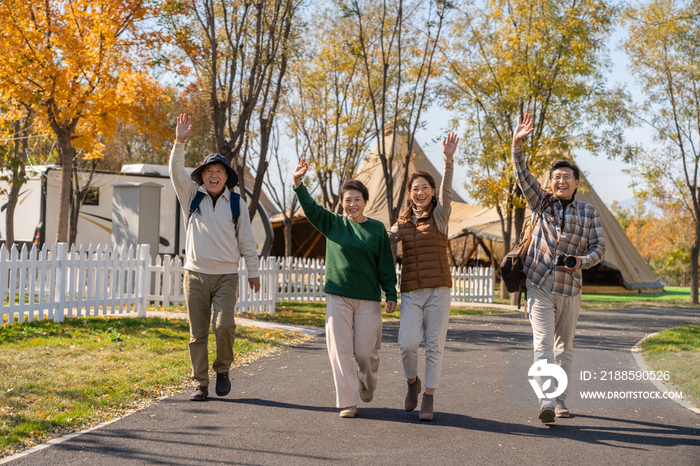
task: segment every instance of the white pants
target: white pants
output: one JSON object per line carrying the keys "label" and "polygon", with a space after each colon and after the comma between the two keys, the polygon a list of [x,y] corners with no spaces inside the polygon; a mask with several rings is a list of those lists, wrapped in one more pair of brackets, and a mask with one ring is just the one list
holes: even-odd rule
{"label": "white pants", "polygon": [[[377,387],[379,360],[378,352],[381,346],[382,330],[381,302],[353,299],[327,294],[326,323],[326,341],[336,389],[336,407],[343,408],[357,405],[359,394],[358,376],[369,391],[374,391]],[[353,362],[353,354],[360,370],[356,371]]]}
{"label": "white pants", "polygon": [[[537,287],[528,278],[527,283],[527,310],[533,333],[534,360],[546,359],[549,364],[557,363],[566,372],[569,382],[566,389],[557,399],[565,401],[569,392],[572,380],[571,370],[573,361],[573,342],[581,305],[581,293],[571,297],[552,293],[553,278],[550,273],[542,287]],[[543,399],[542,404],[554,404],[554,400]]]}
{"label": "white pants", "polygon": [[425,350],[426,364],[425,387],[431,389],[438,389],[447,330],[449,322],[451,296],[449,287],[427,288],[401,293],[400,313],[401,313],[398,341],[400,346],[402,361],[406,378],[411,379],[417,376],[418,350],[420,344],[425,337]]}

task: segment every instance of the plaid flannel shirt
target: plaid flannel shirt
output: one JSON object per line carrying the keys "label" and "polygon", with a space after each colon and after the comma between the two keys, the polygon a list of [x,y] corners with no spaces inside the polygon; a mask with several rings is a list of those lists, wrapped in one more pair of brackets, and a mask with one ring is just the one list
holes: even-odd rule
{"label": "plaid flannel shirt", "polygon": [[[537,286],[542,286],[549,274],[553,274],[553,293],[569,296],[580,294],[582,290],[582,278],[581,269],[591,268],[601,261],[605,252],[602,225],[599,215],[592,205],[575,199],[567,208],[564,232],[560,229],[563,208],[559,199],[553,197],[553,203],[543,211],[540,220],[533,226],[532,241],[528,249],[524,265],[526,276]],[[548,195],[526,165],[522,147],[512,149],[512,155],[515,178],[524,195],[529,206],[533,213],[542,210],[543,201]],[[554,265],[557,254],[578,256],[581,260],[581,268],[574,273],[568,272],[561,267]]]}

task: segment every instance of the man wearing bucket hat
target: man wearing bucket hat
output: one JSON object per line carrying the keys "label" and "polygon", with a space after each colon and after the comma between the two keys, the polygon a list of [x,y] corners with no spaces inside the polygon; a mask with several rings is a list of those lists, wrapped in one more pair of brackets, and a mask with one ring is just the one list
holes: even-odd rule
{"label": "man wearing bucket hat", "polygon": [[[238,286],[238,265],[241,255],[245,258],[250,287],[257,292],[260,288],[257,251],[246,203],[232,192],[238,181],[238,177],[226,158],[217,154],[208,155],[202,163],[190,176],[185,169],[185,143],[191,131],[190,117],[184,113],[177,118],[176,139],[170,157],[169,169],[172,182],[186,218],[186,257],[183,285],[190,326],[189,350],[192,364],[192,375],[198,385],[189,398],[193,401],[204,401],[208,396],[208,348],[209,322],[216,337],[216,358],[212,366],[217,375],[216,394],[223,397],[230,392],[229,370],[234,360],[233,347],[236,327],[234,317]],[[240,203],[236,219],[231,201]]]}

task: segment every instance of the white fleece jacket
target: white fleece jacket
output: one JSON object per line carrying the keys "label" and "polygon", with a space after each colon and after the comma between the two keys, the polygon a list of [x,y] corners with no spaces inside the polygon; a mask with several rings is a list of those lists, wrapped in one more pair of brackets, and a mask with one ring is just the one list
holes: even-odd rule
{"label": "white fleece jacket", "polygon": [[186,260],[184,268],[190,271],[214,275],[223,274],[238,273],[238,264],[242,255],[245,259],[249,278],[258,277],[258,255],[246,203],[241,199],[237,232],[232,220],[229,189],[225,189],[215,205],[203,186],[197,186],[185,169],[185,144],[175,142],[170,156],[169,169],[171,179],[182,208],[182,212],[186,221],[189,215],[189,206],[197,191],[206,193],[199,206],[201,213],[195,213],[186,225]]}

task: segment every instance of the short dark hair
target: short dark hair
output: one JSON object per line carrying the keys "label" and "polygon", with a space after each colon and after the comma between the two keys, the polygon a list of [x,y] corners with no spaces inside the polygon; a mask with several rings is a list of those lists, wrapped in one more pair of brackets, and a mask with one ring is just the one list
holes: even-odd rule
{"label": "short dark hair", "polygon": [[578,167],[574,164],[566,160],[558,160],[552,165],[549,171],[549,177],[551,180],[553,171],[554,171],[560,168],[568,168],[572,170],[576,180],[579,180],[580,176],[580,172]]}
{"label": "short dark hair", "polygon": [[[436,190],[436,183],[434,177],[429,173],[425,171],[416,171],[411,174],[408,179],[407,186],[407,190],[409,193],[407,200],[407,207],[415,208],[415,206],[410,196],[411,189],[413,184],[417,178],[424,178],[428,183],[432,189]],[[436,194],[430,201],[435,204],[437,203]]]}
{"label": "short dark hair", "polygon": [[342,199],[346,191],[351,190],[356,190],[362,193],[364,201],[368,202],[369,198],[369,193],[367,187],[361,182],[357,180],[347,180],[342,184],[340,191],[340,195],[341,199]]}

